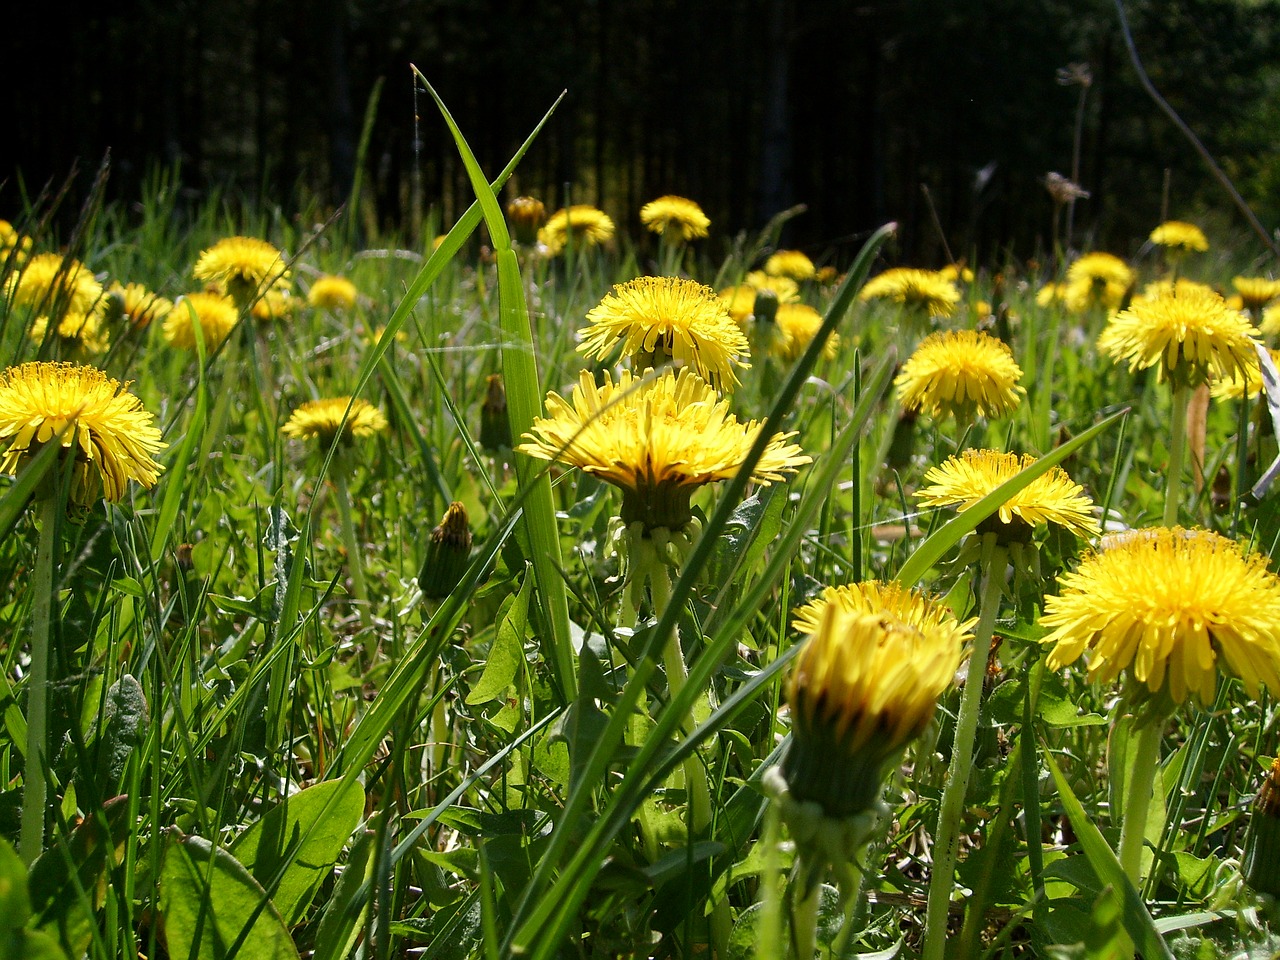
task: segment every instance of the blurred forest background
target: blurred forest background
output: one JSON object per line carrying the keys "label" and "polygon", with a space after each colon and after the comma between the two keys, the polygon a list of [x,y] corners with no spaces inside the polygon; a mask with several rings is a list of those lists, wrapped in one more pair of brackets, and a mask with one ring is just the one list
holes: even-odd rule
{"label": "blurred forest background", "polygon": [[[1048,246],[1052,204],[1043,182],[1048,171],[1072,175],[1073,134],[1084,94],[1078,177],[1091,196],[1077,206],[1075,236],[1122,253],[1134,249],[1161,218],[1167,190],[1168,216],[1219,222],[1244,237],[1243,221],[1181,135],[1143,92],[1127,57],[1113,0],[355,0],[104,0],[98,4],[12,4],[0,37],[10,113],[8,144],[0,158],[0,217],[13,219],[46,184],[61,185],[78,165],[66,210],[71,217],[110,148],[109,197],[135,202],[157,170],[175,170],[191,198],[216,187],[228,196],[278,204],[292,215],[319,216],[351,195],[364,115],[372,108],[373,124],[362,167],[362,213],[369,228],[419,231],[429,210],[448,226],[471,198],[447,131],[426,94],[415,95],[409,64],[416,64],[447,101],[487,170],[496,172],[563,89],[568,95],[520,168],[513,190],[540,196],[550,208],[568,201],[597,204],[634,231],[639,205],[665,192],[686,195],[705,207],[721,240],[799,202],[809,209],[789,226],[788,243],[838,258],[856,249],[865,231],[891,218],[903,224],[896,256],[926,266],[941,265],[942,246],[922,189],[927,188],[952,251],[972,257],[1033,256]],[[1125,9],[1149,76],[1229,173],[1271,230],[1280,218],[1280,2],[1275,0],[1130,0]]]}

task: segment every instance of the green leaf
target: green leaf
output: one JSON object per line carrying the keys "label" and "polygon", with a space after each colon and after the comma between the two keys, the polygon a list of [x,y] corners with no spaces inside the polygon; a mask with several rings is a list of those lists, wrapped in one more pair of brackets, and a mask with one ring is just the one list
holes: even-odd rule
{"label": "green leaf", "polygon": [[107,867],[109,853],[112,863],[118,862],[122,854],[124,839],[129,833],[129,797],[118,797],[106,802],[100,814],[88,817],[72,834],[65,850],[59,845],[45,851],[31,867],[29,887],[35,927],[51,934],[56,932],[67,952],[74,956],[82,955],[93,936],[94,913],[101,902],[100,883]]}
{"label": "green leaf", "polygon": [[7,932],[19,929],[25,925],[31,914],[27,871],[13,847],[7,840],[0,838],[0,932]]}
{"label": "green leaf", "polygon": [[141,685],[132,675],[124,674],[107,690],[102,717],[103,726],[101,744],[104,753],[102,774],[110,788],[109,792],[114,792],[129,755],[135,747],[140,747],[149,729],[149,710]]}
{"label": "green leaf", "polygon": [[530,593],[534,577],[526,574],[517,595],[510,599],[501,618],[480,679],[466,698],[465,703],[470,706],[488,703],[505,695],[512,684],[524,659],[523,644],[527,629]]}
{"label": "green leaf", "polygon": [[199,837],[173,838],[165,849],[160,878],[160,912],[163,918],[169,956],[186,960],[220,960],[233,954],[240,960],[298,960],[298,953],[280,916],[261,887],[234,856]]}
{"label": "green leaf", "polygon": [[363,814],[365,799],[363,791],[342,791],[342,782],[334,780],[314,785],[286,798],[240,836],[231,847],[231,853],[245,866],[256,882],[272,892],[272,901],[286,924],[292,926],[301,921],[318,888],[332,870]]}
{"label": "green leaf", "polygon": [[1126,875],[1114,853],[1060,771],[1049,749],[1042,750],[1042,756],[1052,775],[1065,811],[1079,840],[1081,847],[1101,882],[1110,886],[1120,896],[1122,909],[1121,919],[1125,930],[1146,960],[1161,958],[1173,960],[1173,955],[1157,930],[1143,900]]}
{"label": "green leaf", "polygon": [[346,865],[321,916],[315,942],[314,960],[341,960],[348,955],[364,927],[369,907],[369,897],[357,897],[361,887],[372,882],[376,833],[367,829],[361,835],[353,848]]}

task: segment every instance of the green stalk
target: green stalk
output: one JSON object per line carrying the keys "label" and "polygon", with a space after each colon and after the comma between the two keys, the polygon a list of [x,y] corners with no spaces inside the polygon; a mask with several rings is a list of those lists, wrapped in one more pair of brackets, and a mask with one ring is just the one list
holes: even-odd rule
{"label": "green stalk", "polygon": [[1153,795],[1153,786],[1158,765],[1163,726],[1162,720],[1149,720],[1137,731],[1138,741],[1126,779],[1124,802],[1122,812],[1123,817],[1118,858],[1125,874],[1136,889],[1141,889],[1141,868],[1146,824]]}
{"label": "green stalk", "polygon": [[1172,400],[1170,455],[1163,516],[1163,525],[1169,529],[1177,525],[1185,463],[1187,431],[1187,412],[1190,399],[1191,389],[1190,384],[1182,383],[1175,388]]}
{"label": "green stalk", "polygon": [[57,526],[63,499],[55,494],[41,500],[40,532],[33,590],[33,617],[31,641],[31,667],[28,681],[27,738],[19,849],[23,862],[29,867],[43,850],[47,799],[47,731],[51,610],[53,597]]}
{"label": "green stalk", "polygon": [[948,924],[948,909],[954,885],[960,826],[980,712],[983,685],[995,621],[1000,606],[1006,562],[1006,549],[996,541],[996,534],[984,534],[981,565],[983,583],[980,601],[980,618],[973,646],[956,726],[948,778],[942,797],[933,849],[934,855],[932,873],[929,883],[923,960],[943,960]]}
{"label": "green stalk", "polygon": [[[817,940],[817,926],[822,886],[819,878],[812,878],[808,889],[802,894],[803,898],[792,909],[792,943],[797,960],[811,960],[815,957]],[[809,872],[802,860],[797,860],[792,889],[794,890],[804,885],[804,881],[798,878]]]}
{"label": "green stalk", "polygon": [[337,494],[336,498],[340,516],[341,535],[347,553],[348,565],[352,581],[353,595],[359,603],[362,619],[366,619],[368,612],[368,594],[359,545],[353,518],[347,475],[350,468],[350,460],[345,451],[341,449],[335,453],[332,473]]}

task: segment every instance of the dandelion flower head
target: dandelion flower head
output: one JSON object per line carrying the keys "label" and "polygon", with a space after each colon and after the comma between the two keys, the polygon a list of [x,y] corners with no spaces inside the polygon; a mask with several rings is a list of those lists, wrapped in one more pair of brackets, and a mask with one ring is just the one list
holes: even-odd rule
{"label": "dandelion flower head", "polygon": [[308,303],[312,308],[329,310],[337,312],[351,310],[356,304],[358,292],[354,283],[345,277],[333,275],[322,275],[313,282],[308,292]]}
{"label": "dandelion flower head", "polygon": [[651,201],[643,206],[640,212],[640,220],[650,231],[663,236],[671,235],[686,242],[708,236],[710,221],[698,204],[683,197],[668,195]]}
{"label": "dandelion flower head", "polygon": [[1151,242],[1172,252],[1182,253],[1203,252],[1209,250],[1209,243],[1202,230],[1196,225],[1182,221],[1173,220],[1162,223],[1152,231],[1149,238]]}
{"label": "dandelion flower head", "polygon": [[33,242],[30,237],[22,234],[8,221],[0,219],[0,266],[4,265],[6,261],[12,260],[14,264],[19,264],[27,257]]}
{"label": "dandelion flower head", "polygon": [[1280,298],[1280,280],[1258,277],[1249,277],[1237,276],[1231,281],[1236,293],[1240,296],[1243,308],[1253,312],[1259,311],[1276,299]]}
{"label": "dandelion flower head", "polygon": [[173,308],[173,302],[148,290],[143,284],[130,283],[125,285],[113,284],[109,292],[110,296],[119,299],[121,313],[135,329],[144,329],[155,321],[164,319]]}
{"label": "dandelion flower head", "polygon": [[278,249],[266,241],[254,237],[234,236],[220,240],[200,254],[193,271],[195,279],[221,284],[236,301],[246,301],[262,290],[289,276],[283,256]]}
{"label": "dandelion flower head", "polygon": [[786,682],[786,695],[790,708],[793,742],[783,762],[783,774],[789,790],[800,800],[818,803],[827,817],[843,818],[872,806],[882,786],[881,767],[928,727],[938,699],[952,682],[961,658],[961,643],[953,629],[921,629],[885,613],[869,613],[829,604],[801,649]]}
{"label": "dandelion flower head", "polygon": [[13,307],[25,307],[45,313],[58,312],[85,314],[91,311],[102,296],[102,286],[80,261],[53,253],[44,253],[31,257],[18,273],[11,275],[5,285],[5,298]]}
{"label": "dandelion flower head", "polygon": [[1158,366],[1160,379],[1194,385],[1212,380],[1229,378],[1238,371],[1244,373],[1257,362],[1254,343],[1259,332],[1241,312],[1231,309],[1219,294],[1209,289],[1192,288],[1176,295],[1136,299],[1128,309],[1111,318],[1098,341],[1099,350],[1118,361],[1127,362],[1131,371]]}
{"label": "dandelion flower head", "polygon": [[1122,260],[1111,253],[1098,251],[1085,254],[1073,262],[1067,271],[1065,301],[1069,310],[1079,313],[1095,308],[1110,310],[1119,307],[1134,280],[1133,270]]}
{"label": "dandelion flower head", "polygon": [[828,606],[835,606],[846,613],[888,614],[924,633],[942,632],[952,634],[957,645],[963,645],[972,640],[971,630],[976,621],[972,619],[961,623],[946,606],[918,592],[904,587],[896,581],[876,581],[872,580],[825,588],[818,598],[794,610],[792,625],[800,633],[811,635],[819,629]]}
{"label": "dandelion flower head", "polygon": [[606,359],[619,346],[638,372],[670,361],[679,366],[687,366],[717,388],[730,388],[738,382],[734,367],[748,367],[749,345],[741,329],[731,318],[725,304],[711,288],[691,280],[666,277],[642,277],[617,285],[587,316],[588,325],[582,329],[578,351],[591,358]]}
{"label": "dandelion flower head", "polygon": [[[775,322],[781,336],[773,339],[771,353],[785,362],[792,362],[799,358],[808,347],[821,326],[823,319],[822,315],[814,308],[802,303],[787,303],[778,305]],[[822,355],[824,359],[834,359],[839,351],[840,336],[834,332],[829,335],[823,348]]]}
{"label": "dandelion flower head", "polygon": [[277,282],[260,294],[253,302],[250,315],[261,324],[276,320],[287,320],[292,316],[300,300],[293,295],[290,284]]}
{"label": "dandelion flower head", "polygon": [[[1055,466],[1001,504],[995,516],[1007,531],[1028,537],[1035,526],[1053,524],[1079,536],[1086,537],[1098,534],[1098,523],[1093,514],[1093,502],[1065,471]],[[932,507],[956,506],[962,511],[968,509],[1037,460],[1033,456],[969,449],[930,469],[923,478],[926,485],[915,495],[922,505]]]}
{"label": "dandelion flower head", "polygon": [[379,409],[361,398],[343,396],[305,402],[295,409],[280,431],[289,437],[300,440],[317,439],[323,449],[328,446],[339,436],[342,443],[350,443],[353,439],[371,436],[388,428],[388,420]]}
{"label": "dandelion flower head", "polygon": [[935,271],[901,267],[886,270],[866,282],[859,294],[861,301],[883,300],[899,304],[906,308],[918,311],[932,317],[950,317],[960,299],[960,292],[952,280],[945,278]]}
{"label": "dandelion flower head", "polygon": [[122,500],[128,481],[133,480],[150,489],[164,469],[153,457],[166,446],[152,416],[128,387],[94,367],[63,362],[30,362],[0,371],[0,440],[10,441],[0,463],[0,472],[14,474],[45,444],[58,438],[62,448],[75,457],[69,499],[76,507],[87,508],[101,496],[110,503]]}
{"label": "dandelion flower head", "polygon": [[1280,696],[1280,582],[1259,554],[1245,552],[1236,542],[1209,531],[1159,528],[1132,532],[1101,551],[1087,555],[1076,570],[1061,577],[1059,595],[1048,597],[1041,623],[1052,630],[1041,642],[1054,646],[1048,657],[1048,668],[1057,670],[1087,653],[1089,680],[1108,683],[1125,671],[1155,695],[1166,689],[1174,705],[1184,702],[1191,693],[1206,707],[1214,700],[1217,668],[1222,665],[1242,681],[1251,696],[1258,697],[1261,685]]}
{"label": "dandelion flower head", "polygon": [[[67,347],[78,347],[91,354],[102,354],[108,350],[110,341],[109,335],[98,312],[94,310],[86,314],[67,312],[55,326],[55,336]],[[49,317],[41,316],[33,321],[29,331],[29,337],[35,344],[43,343],[48,333]]]}
{"label": "dandelion flower head", "polygon": [[[1264,382],[1261,364],[1255,363],[1242,371],[1236,370],[1230,377],[1213,381],[1210,387],[1211,396],[1216,399],[1227,400],[1255,399],[1264,389]],[[1274,364],[1280,368],[1280,350],[1268,349]]]}
{"label": "dandelion flower head", "polygon": [[166,342],[179,349],[195,349],[196,341],[193,314],[199,322],[206,349],[213,349],[223,342],[237,323],[239,314],[233,302],[220,294],[205,292],[197,292],[180,298],[164,320],[162,331]]}
{"label": "dandelion flower head", "polygon": [[538,234],[538,241],[545,246],[550,256],[560,255],[572,238],[575,247],[592,246],[608,242],[615,234],[615,225],[613,220],[600,210],[590,205],[573,205],[553,213]]}
{"label": "dandelion flower head", "polygon": [[793,250],[779,250],[772,254],[766,261],[764,268],[765,273],[772,276],[785,276],[797,281],[813,279],[816,275],[816,268],[812,260],[803,251]]}
{"label": "dandelion flower head", "polygon": [[[715,390],[687,367],[642,379],[624,370],[615,382],[607,371],[602,385],[597,385],[590,371],[583,371],[569,401],[551,391],[546,400],[548,417],[537,418],[517,450],[529,456],[570,465],[623,490],[623,521],[643,521],[647,529],[665,527],[677,531],[690,521],[690,498],[695,488],[735,476],[763,426],[757,421],[740,422]],[[750,478],[761,485],[780,480],[811,460],[790,439],[793,433],[772,436]]]}
{"label": "dandelion flower head", "polygon": [[998,417],[1017,408],[1026,392],[1018,383],[1024,373],[1014,359],[1010,348],[1000,340],[977,330],[935,332],[925,339],[903,365],[895,383],[899,398],[906,409],[917,410],[934,417],[950,414],[964,421],[973,417]]}

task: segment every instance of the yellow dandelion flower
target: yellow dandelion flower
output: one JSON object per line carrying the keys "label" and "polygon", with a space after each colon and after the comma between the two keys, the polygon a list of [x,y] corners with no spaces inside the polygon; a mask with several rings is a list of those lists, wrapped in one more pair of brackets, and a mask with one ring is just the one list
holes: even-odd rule
{"label": "yellow dandelion flower", "polygon": [[600,210],[590,205],[574,205],[554,212],[538,234],[538,241],[546,247],[549,255],[554,256],[561,254],[572,237],[575,248],[598,245],[607,242],[615,235],[615,225],[613,220]]}
{"label": "yellow dandelion flower", "polygon": [[308,292],[308,303],[311,307],[339,312],[354,309],[359,292],[353,282],[344,277],[332,275],[323,275],[315,280]]}
{"label": "yellow dandelion flower", "polygon": [[711,288],[691,280],[665,277],[642,277],[616,286],[587,316],[588,326],[582,329],[578,352],[604,360],[619,346],[638,372],[668,362],[691,367],[698,375],[718,388],[732,387],[738,382],[734,366],[747,367],[749,346],[744,334],[731,318],[726,307]]}
{"label": "yellow dandelion flower", "polygon": [[[1264,389],[1264,384],[1261,365],[1256,362],[1242,371],[1234,371],[1230,377],[1213,381],[1210,390],[1212,398],[1225,400],[1255,399]],[[1280,367],[1280,350],[1269,350],[1273,363]]]}
{"label": "yellow dandelion flower", "polygon": [[193,271],[195,279],[222,284],[230,296],[239,303],[245,303],[262,290],[289,276],[283,255],[278,249],[266,241],[252,237],[234,236],[220,240],[200,254]]}
{"label": "yellow dandelion flower", "polygon": [[1089,554],[1075,571],[1060,578],[1060,595],[1047,598],[1041,623],[1053,631],[1041,641],[1052,646],[1047,665],[1054,670],[1071,663],[1088,651],[1088,670],[1091,681],[1110,682],[1124,671],[1154,694],[1166,689],[1173,703],[1183,703],[1191,693],[1206,707],[1214,700],[1217,667],[1224,665],[1255,698],[1263,685],[1280,696],[1280,582],[1261,555],[1245,552],[1236,542],[1209,531],[1159,528],[1130,533],[1101,551]]}
{"label": "yellow dandelion flower", "polygon": [[163,320],[173,308],[173,302],[148,290],[145,286],[135,283],[123,285],[116,283],[110,289],[109,294],[119,301],[121,315],[130,322],[135,329],[146,329],[153,321]]}
{"label": "yellow dandelion flower", "polygon": [[1181,276],[1175,280],[1163,279],[1150,282],[1143,286],[1142,290],[1132,298],[1131,304],[1177,296],[1191,295],[1195,296],[1216,295],[1216,291],[1208,285]]}
{"label": "yellow dandelion flower", "polygon": [[1045,284],[1038,290],[1035,299],[1038,306],[1047,307],[1066,302],[1067,295],[1067,284],[1050,282]]}
{"label": "yellow dandelion flower", "polygon": [[5,297],[13,307],[24,307],[43,312],[64,312],[86,314],[92,310],[103,294],[102,286],[81,262],[54,253],[34,255],[23,267],[20,272],[10,276],[5,286]]}
{"label": "yellow dandelion flower", "polygon": [[[821,326],[823,317],[816,309],[801,303],[778,304],[775,322],[781,336],[773,339],[770,353],[785,362],[793,362],[803,354]],[[827,339],[822,354],[825,359],[834,359],[839,349],[839,334],[832,333]]]}
{"label": "yellow dandelion flower", "polygon": [[797,250],[781,250],[772,254],[767,260],[764,266],[764,272],[771,276],[785,276],[797,281],[813,279],[816,275],[816,267],[810,258],[802,252]]}
{"label": "yellow dandelion flower", "polygon": [[782,773],[788,789],[799,800],[818,804],[827,818],[845,818],[873,807],[883,786],[883,766],[929,726],[939,697],[952,682],[961,658],[961,642],[955,630],[945,628],[923,629],[917,625],[905,623],[890,614],[848,610],[835,603],[826,606],[816,627],[805,641],[785,684],[792,722],[792,744],[782,762]]}
{"label": "yellow dandelion flower", "polygon": [[8,220],[0,220],[0,267],[4,266],[6,262],[11,261],[15,265],[22,263],[28,255],[32,245],[32,241],[30,237],[19,233]]}
{"label": "yellow dandelion flower", "polygon": [[1280,304],[1273,304],[1264,308],[1259,326],[1260,331],[1267,336],[1272,336],[1280,334]]}
{"label": "yellow dandelion flower", "polygon": [[1162,223],[1151,232],[1149,239],[1153,243],[1175,253],[1206,252],[1209,248],[1209,244],[1202,230],[1197,225],[1175,220]]}
{"label": "yellow dandelion flower", "polygon": [[825,588],[819,597],[793,611],[792,627],[805,635],[815,634],[821,625],[827,607],[833,605],[846,613],[888,614],[924,633],[941,632],[952,634],[957,645],[963,646],[972,640],[971,629],[977,620],[973,619],[961,623],[945,605],[893,581],[882,582],[873,580]]}
{"label": "yellow dandelion flower", "polygon": [[649,202],[643,206],[640,212],[640,220],[651,231],[667,238],[669,230],[671,236],[686,242],[708,236],[710,221],[698,204],[683,197],[668,195]]}
{"label": "yellow dandelion flower", "polygon": [[1107,252],[1092,252],[1081,256],[1071,264],[1067,271],[1065,303],[1072,312],[1083,312],[1095,308],[1110,310],[1119,307],[1134,280],[1134,273],[1123,260]]}
{"label": "yellow dandelion flower", "polygon": [[547,219],[545,207],[542,201],[530,196],[519,196],[509,202],[506,209],[507,218],[512,228],[516,243],[530,247],[537,242],[538,232]]}
{"label": "yellow dandelion flower", "polygon": [[166,447],[153,417],[127,387],[92,366],[55,362],[31,362],[0,371],[0,440],[10,441],[0,463],[0,472],[14,474],[47,443],[60,437],[61,447],[75,458],[69,502],[85,509],[101,497],[110,502],[122,500],[129,479],[152,488],[164,468],[152,457]]}
{"label": "yellow dandelion flower", "polygon": [[952,281],[941,276],[937,272],[912,268],[891,268],[870,279],[860,291],[859,297],[862,301],[885,300],[925,313],[929,316],[950,317],[960,299],[960,292]]}
{"label": "yellow dandelion flower", "polygon": [[954,263],[943,267],[937,271],[938,276],[955,283],[973,284],[975,277],[974,271],[962,263]]}
{"label": "yellow dandelion flower", "polygon": [[[987,524],[994,528],[996,517],[1005,531],[1029,536],[1033,528],[1042,524],[1054,524],[1083,538],[1099,533],[1098,521],[1093,516],[1093,502],[1065,471],[1058,467],[1054,467],[1003,503]],[[922,505],[932,507],[957,506],[962,511],[970,508],[1005,482],[1036,462],[1034,457],[990,450],[966,450],[929,470],[923,479],[927,485],[915,494]],[[985,533],[988,528],[980,524],[978,530]]]}
{"label": "yellow dandelion flower", "polygon": [[1220,295],[1208,289],[1191,289],[1174,296],[1136,299],[1128,309],[1111,318],[1098,341],[1099,349],[1116,360],[1127,362],[1131,371],[1158,365],[1160,379],[1192,384],[1231,377],[1237,370],[1246,375],[1249,367],[1256,364],[1255,340],[1259,332],[1242,313],[1230,309]]}
{"label": "yellow dandelion flower", "polygon": [[998,339],[977,331],[963,330],[934,333],[925,339],[903,366],[895,382],[899,398],[907,410],[918,410],[935,417],[948,414],[967,420],[975,416],[998,417],[1016,408],[1027,391],[1018,384],[1023,374],[1008,346]]}
{"label": "yellow dandelion flower", "polygon": [[376,407],[362,399],[345,396],[304,402],[295,410],[280,431],[289,437],[300,440],[317,439],[323,449],[328,447],[337,436],[344,443],[350,443],[354,438],[371,436],[388,428],[388,422],[384,414]]}
{"label": "yellow dandelion flower", "polygon": [[[95,311],[85,314],[70,312],[65,314],[55,327],[55,335],[67,347],[78,347],[91,354],[102,354],[108,350],[110,341],[108,331],[104,328],[101,316]],[[29,337],[35,344],[43,343],[48,332],[49,318],[42,315],[33,321],[29,331]]]}
{"label": "yellow dandelion flower", "polygon": [[[607,371],[603,385],[597,386],[591,373],[583,370],[568,402],[553,391],[546,399],[548,417],[537,419],[516,450],[530,456],[571,465],[623,490],[622,518],[627,524],[641,520],[647,528],[682,529],[691,519],[690,498],[697,487],[729,478],[737,473],[763,425],[757,421],[739,422],[717,392],[688,368],[641,380],[624,370],[615,384]],[[795,433],[774,435],[752,473],[752,480],[762,484],[778,481],[811,459],[789,440]]]}
{"label": "yellow dandelion flower", "polygon": [[215,293],[199,292],[180,297],[164,321],[162,330],[165,341],[178,349],[194,349],[196,345],[195,332],[193,325],[193,313],[199,322],[206,349],[211,350],[223,342],[237,323],[239,314],[233,302],[227,298]]}
{"label": "yellow dandelion flower", "polygon": [[1241,307],[1254,313],[1261,310],[1273,301],[1280,298],[1280,281],[1268,278],[1235,276],[1232,281],[1232,285],[1241,299]]}
{"label": "yellow dandelion flower", "polygon": [[287,320],[294,314],[300,299],[294,297],[288,284],[278,282],[254,299],[250,315],[261,324],[274,320]]}

